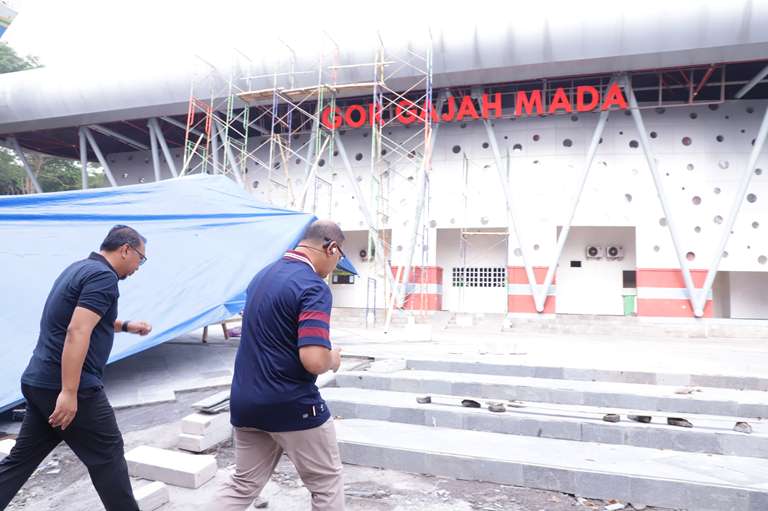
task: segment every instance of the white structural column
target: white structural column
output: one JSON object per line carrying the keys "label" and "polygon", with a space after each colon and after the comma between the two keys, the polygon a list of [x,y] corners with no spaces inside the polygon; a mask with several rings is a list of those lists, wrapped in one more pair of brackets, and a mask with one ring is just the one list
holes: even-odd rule
{"label": "white structural column", "polygon": [[542,286],[538,287],[537,292],[534,296],[536,309],[539,313],[544,310],[546,298],[552,283],[556,269],[563,251],[584,187],[606,124],[609,116],[610,110],[603,110],[600,114],[590,145],[587,152],[586,159],[575,195],[572,200],[569,216],[560,233],[552,260],[548,267],[546,275]]}
{"label": "white structural column", "polygon": [[160,173],[160,161],[158,143],[156,135],[152,126],[150,122],[147,123],[150,139],[151,152],[152,158],[155,181],[157,182],[161,180]]}
{"label": "white structural column", "polygon": [[156,118],[154,118],[149,120],[149,127],[153,130],[162,150],[164,157],[173,177],[177,177],[179,176],[174,159],[173,160],[172,155],[158,122]]}
{"label": "white structural column", "polygon": [[694,312],[697,317],[703,316],[708,294],[714,282],[722,256],[732,231],[738,214],[747,194],[748,188],[754,173],[758,158],[765,144],[768,133],[768,108],[767,106],[747,164],[740,177],[739,187],[727,217],[713,260],[710,265],[703,285],[694,304]]}
{"label": "white structural column", "polygon": [[8,138],[13,148],[21,162],[29,179],[31,181],[34,188],[37,193],[42,193],[42,190],[33,171],[32,170],[24,153],[17,139],[13,136]]}
{"label": "white structural column", "polygon": [[[116,187],[117,185],[108,162],[88,127],[81,127],[80,130],[84,135],[96,155],[96,156],[104,170],[111,187]],[[87,175],[85,180],[87,183]]]}
{"label": "white structural column", "polygon": [[623,79],[625,92],[629,103],[629,107],[637,130],[640,143],[652,176],[676,253],[687,290],[691,306],[697,316],[701,316],[696,310],[695,288],[685,254],[683,253],[676,225],[676,221],[673,217],[658,169],[658,163],[651,151],[650,142],[632,86],[630,77],[624,75]]}
{"label": "white structural column", "polygon": [[83,132],[82,128],[78,130],[79,145],[81,165],[81,187],[84,191],[88,189],[88,170],[87,147],[87,142],[84,131]]}

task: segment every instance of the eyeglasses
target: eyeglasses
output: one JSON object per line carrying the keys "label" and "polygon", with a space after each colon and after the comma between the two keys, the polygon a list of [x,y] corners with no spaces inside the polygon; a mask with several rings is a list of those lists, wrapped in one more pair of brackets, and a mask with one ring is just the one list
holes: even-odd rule
{"label": "eyeglasses", "polygon": [[134,251],[139,255],[140,259],[139,266],[141,266],[147,261],[147,257],[144,254],[134,247],[130,245],[127,246]]}
{"label": "eyeglasses", "polygon": [[330,246],[331,243],[336,243],[336,245],[340,253],[340,256],[339,260],[347,258],[345,254],[341,248],[338,243],[333,240],[327,239],[329,238],[324,238],[325,242],[323,245],[323,248],[326,249]]}

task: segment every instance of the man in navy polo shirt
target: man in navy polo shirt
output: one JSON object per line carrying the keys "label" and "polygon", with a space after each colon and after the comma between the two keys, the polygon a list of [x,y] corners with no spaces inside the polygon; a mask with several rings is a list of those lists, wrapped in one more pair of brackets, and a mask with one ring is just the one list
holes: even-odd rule
{"label": "man in navy polo shirt", "polygon": [[147,322],[117,320],[118,282],[135,273],[145,260],[145,239],[129,226],[117,225],[111,229],[101,246],[100,252],[72,264],[64,270],[54,283],[43,310],[38,341],[30,361],[21,379],[22,392],[27,403],[26,412],[15,446],[0,464],[0,509],[4,509],[46,456],[63,440],[87,467],[93,484],[107,511],[139,511],[133,496],[123,449],[123,441],[112,409],[103,390],[102,375],[112,347],[115,331],[147,335],[152,329]]}
{"label": "man in navy polo shirt", "polygon": [[332,302],[331,292],[324,280],[343,258],[342,247],[344,237],[338,225],[329,221],[317,221],[309,226],[302,241],[280,259],[257,274],[248,287],[241,339],[235,363],[230,402],[236,452],[236,471],[218,492],[215,509],[230,511],[246,509],[260,493],[284,452],[289,456],[310,493],[313,511],[335,511],[344,509],[342,466],[333,422],[330,413],[315,384],[317,376],[329,370],[337,371],[340,364],[340,349],[332,347],[329,337],[329,325]]}

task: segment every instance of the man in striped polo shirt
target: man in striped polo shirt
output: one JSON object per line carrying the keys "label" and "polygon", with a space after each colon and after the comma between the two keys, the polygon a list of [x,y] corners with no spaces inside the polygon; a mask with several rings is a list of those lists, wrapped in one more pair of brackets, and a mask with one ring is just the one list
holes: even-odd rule
{"label": "man in striped polo shirt", "polygon": [[310,225],[296,249],[286,252],[283,257],[257,274],[248,287],[241,340],[236,358],[230,400],[231,422],[235,428],[236,471],[219,490],[215,508],[230,511],[247,509],[268,481],[283,452],[290,458],[311,495],[312,511],[335,511],[344,509],[342,466],[333,422],[330,413],[315,384],[317,376],[329,370],[337,371],[340,364],[340,349],[332,347],[329,337],[329,325],[332,302],[331,292],[324,280],[343,258],[342,245],[344,237],[340,228],[333,222],[319,220]]}

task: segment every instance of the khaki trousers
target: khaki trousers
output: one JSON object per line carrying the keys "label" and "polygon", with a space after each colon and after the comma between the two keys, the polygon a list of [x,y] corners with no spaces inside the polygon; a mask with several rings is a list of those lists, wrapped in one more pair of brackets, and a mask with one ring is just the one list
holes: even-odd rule
{"label": "khaki trousers", "polygon": [[239,427],[234,428],[234,436],[236,471],[220,488],[213,509],[224,511],[245,511],[259,495],[271,476],[283,452],[285,452],[296,468],[305,486],[311,493],[311,511],[342,511],[344,507],[344,494],[342,476],[342,465],[336,438],[335,426],[332,417],[321,426],[307,430],[275,433],[266,432],[255,428]]}

